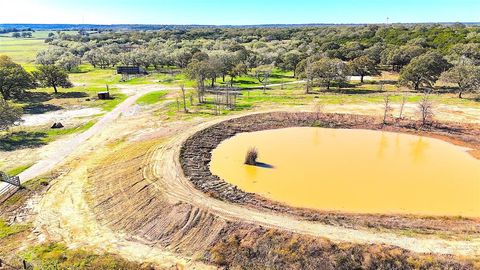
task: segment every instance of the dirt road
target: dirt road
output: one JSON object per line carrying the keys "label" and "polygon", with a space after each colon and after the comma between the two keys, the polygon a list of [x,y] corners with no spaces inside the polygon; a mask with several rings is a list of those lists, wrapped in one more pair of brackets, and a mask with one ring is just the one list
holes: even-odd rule
{"label": "dirt road", "polygon": [[[94,135],[101,131],[121,115],[130,113],[130,111],[135,109],[133,106],[138,98],[147,93],[160,90],[158,86],[137,87],[134,91],[129,87],[127,88],[123,86],[123,88],[131,94],[128,98],[111,111],[107,113],[96,123],[88,130],[75,136],[68,140],[62,142],[61,144],[57,145],[55,150],[49,153],[39,161],[18,175],[22,184],[43,174],[47,173],[63,161],[90,138]],[[0,190],[8,191],[8,184],[0,181]]]}
{"label": "dirt road", "polygon": [[446,240],[438,238],[417,238],[398,235],[390,233],[377,233],[368,231],[351,229],[312,222],[298,220],[293,217],[252,209],[239,205],[217,200],[196,189],[184,176],[179,159],[181,145],[190,135],[220,121],[216,120],[211,122],[199,125],[175,137],[167,144],[158,148],[153,156],[152,165],[153,175],[155,179],[151,179],[159,190],[173,199],[182,201],[210,211],[221,218],[265,226],[318,237],[324,237],[337,242],[350,242],[366,244],[385,244],[400,247],[414,252],[423,253],[452,254],[459,255],[476,256],[480,255],[480,239],[473,239],[469,241],[462,241]]}
{"label": "dirt road", "polygon": [[[58,154],[70,157],[66,166],[70,171],[54,181],[48,192],[41,200],[37,208],[38,217],[35,222],[35,227],[40,238],[63,240],[72,247],[86,247],[119,254],[128,259],[143,262],[154,262],[164,266],[172,266],[179,263],[191,269],[208,268],[187,257],[183,257],[146,243],[136,237],[113,231],[99,223],[89,204],[89,199],[85,194],[87,179],[87,170],[93,167],[98,160],[97,154],[109,138],[135,137],[147,126],[155,130],[154,125],[160,123],[148,123],[148,118],[141,114],[137,116],[130,114],[138,109],[134,101],[142,95],[151,91],[160,90],[156,88],[144,88],[136,92],[99,122],[85,135],[81,134],[75,143],[77,147],[67,144],[69,150]],[[207,210],[223,219],[240,221],[325,238],[339,242],[345,241],[350,242],[380,244],[387,244],[404,248],[416,252],[428,253],[470,255],[480,255],[480,238],[469,241],[452,241],[436,238],[420,239],[387,233],[378,233],[344,228],[303,221],[287,216],[264,212],[216,200],[194,188],[184,176],[179,161],[180,147],[184,140],[197,131],[226,118],[218,118],[210,122],[197,125],[171,137],[168,142],[155,147],[144,172],[149,181],[153,183],[158,190],[174,202],[182,201]],[[41,168],[29,174],[31,176],[47,170]],[[122,121],[114,121],[122,115]],[[58,165],[63,160],[56,159]],[[53,168],[55,164],[47,163]]]}
{"label": "dirt road", "polygon": [[[113,111],[104,116],[99,122],[88,131],[77,136],[66,145],[69,149],[60,153],[64,158],[69,157],[62,167],[69,170],[53,181],[48,191],[40,200],[35,208],[36,217],[34,221],[35,233],[40,241],[62,241],[72,248],[85,248],[95,250],[99,252],[108,252],[120,255],[129,260],[145,263],[153,263],[167,269],[176,269],[184,267],[191,269],[213,269],[208,266],[191,259],[150,245],[129,235],[114,231],[107,226],[103,226],[97,221],[97,217],[91,207],[85,192],[86,188],[89,168],[95,167],[97,162],[108,155],[108,151],[102,151],[109,143],[113,143],[127,136],[138,133],[148,123],[140,121],[144,115],[140,112],[135,102],[139,97],[149,92],[160,90],[158,86],[139,89]],[[46,171],[46,168],[40,168],[30,172],[28,178]],[[55,162],[45,164],[54,168]],[[169,103],[165,102],[155,108],[165,106]],[[57,163],[64,163],[60,158],[56,158]],[[123,121],[116,121],[119,117]]]}

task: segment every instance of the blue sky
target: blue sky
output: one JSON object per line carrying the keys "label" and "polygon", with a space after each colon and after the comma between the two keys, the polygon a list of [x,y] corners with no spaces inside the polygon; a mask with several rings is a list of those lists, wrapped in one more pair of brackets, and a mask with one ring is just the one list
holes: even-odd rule
{"label": "blue sky", "polygon": [[238,24],[299,23],[385,23],[388,16],[392,22],[480,22],[480,0],[326,0],[290,0],[286,1],[276,0],[131,0],[78,0],[74,1],[58,0],[0,0],[0,23],[84,23],[107,24],[132,23],[145,24]]}

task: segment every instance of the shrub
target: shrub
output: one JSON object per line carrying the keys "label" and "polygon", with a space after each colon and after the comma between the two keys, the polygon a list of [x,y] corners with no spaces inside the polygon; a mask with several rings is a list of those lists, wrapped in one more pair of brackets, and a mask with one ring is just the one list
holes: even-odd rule
{"label": "shrub", "polygon": [[256,165],[257,163],[258,153],[257,149],[253,147],[254,148],[250,148],[247,152],[245,160],[245,164],[250,165]]}

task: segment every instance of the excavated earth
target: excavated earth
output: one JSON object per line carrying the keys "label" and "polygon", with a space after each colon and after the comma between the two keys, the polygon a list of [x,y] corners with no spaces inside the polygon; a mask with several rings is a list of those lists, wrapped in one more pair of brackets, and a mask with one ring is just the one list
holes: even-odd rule
{"label": "excavated earth", "polygon": [[433,233],[437,232],[466,234],[480,236],[480,219],[476,219],[440,217],[425,217],[405,215],[377,215],[328,212],[306,209],[293,208],[280,203],[269,200],[255,194],[245,192],[230,184],[210,172],[209,164],[211,160],[211,152],[223,141],[240,133],[292,127],[317,127],[382,130],[407,133],[438,138],[460,145],[472,148],[471,154],[478,157],[480,149],[480,127],[476,125],[454,124],[455,123],[443,124],[436,123],[420,129],[419,123],[408,121],[403,121],[388,125],[379,124],[375,117],[339,114],[322,114],[302,112],[298,113],[290,113],[276,112],[260,114],[250,115],[221,122],[196,133],[187,140],[181,150],[180,161],[186,177],[200,190],[218,199],[233,203],[245,205],[256,208],[290,214],[307,220],[321,222],[326,224],[354,228],[416,230],[426,233]]}
{"label": "excavated earth", "polygon": [[[218,267],[252,269],[474,269],[479,267],[477,242],[471,244],[465,241],[426,239],[417,241],[412,237],[397,236],[383,231],[415,230],[424,235],[440,233],[454,239],[462,234],[476,239],[480,234],[480,221],[476,219],[344,214],[293,208],[244,192],[212,175],[209,169],[211,152],[222,141],[238,133],[297,126],[317,126],[335,128],[364,128],[414,133],[441,138],[476,149],[480,149],[480,128],[476,126],[436,124],[420,131],[414,122],[404,122],[382,126],[372,117],[331,114],[301,113],[281,113],[277,112],[244,116],[220,122],[218,120],[196,126],[188,131],[161,142],[142,142],[114,152],[96,168],[89,170],[89,185],[86,196],[99,222],[131,240],[156,248],[179,254]],[[374,234],[363,231],[374,230]]]}

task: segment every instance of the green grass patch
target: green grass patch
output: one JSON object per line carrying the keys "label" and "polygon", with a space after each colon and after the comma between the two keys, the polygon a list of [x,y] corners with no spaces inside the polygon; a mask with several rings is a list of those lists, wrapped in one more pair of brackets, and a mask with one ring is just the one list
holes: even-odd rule
{"label": "green grass patch", "polygon": [[[269,89],[264,93],[261,89],[241,90],[242,95],[238,96],[235,109],[226,109],[224,105],[218,113],[221,115],[227,115],[241,111],[250,110],[257,108],[274,108],[278,106],[309,106],[318,103],[324,105],[349,105],[347,104],[369,105],[373,104],[382,105],[386,94],[390,94],[390,99],[393,104],[401,104],[404,94],[407,98],[406,102],[411,105],[418,104],[422,97],[422,93],[390,91],[380,92],[375,84],[370,87],[339,89],[335,87],[328,91],[323,90],[317,87],[313,92],[305,95],[304,84],[290,84],[282,87],[278,86]],[[195,117],[208,117],[215,116],[216,107],[213,103],[214,99],[213,95],[206,95],[207,102],[203,104],[188,104],[189,113],[185,114],[182,110],[178,111],[176,103],[174,102],[170,104],[164,109],[160,110],[159,115],[166,115],[168,120],[183,120]],[[453,105],[468,108],[480,108],[480,103],[473,99],[459,99],[453,94],[432,94],[431,98],[435,105]]]}
{"label": "green grass patch", "polygon": [[[268,81],[268,84],[279,84],[293,82],[297,81],[297,79],[293,77],[293,72],[282,71],[278,69],[274,69]],[[236,77],[233,82],[233,87],[244,88],[252,88],[261,87],[262,85],[254,75],[253,73],[247,75]],[[217,83],[221,86],[225,86],[225,85],[230,83],[230,77],[226,76],[224,83],[221,79],[217,79]]]}
{"label": "green grass patch", "polygon": [[94,119],[82,125],[70,128],[56,129],[45,128],[39,129],[33,129],[10,132],[0,137],[0,151],[13,151],[21,149],[33,148],[37,148],[47,144],[63,136],[82,132],[88,129],[95,124]]}
{"label": "green grass patch", "polygon": [[19,225],[15,224],[10,226],[2,219],[0,219],[0,239],[3,239],[9,236],[22,232],[26,230],[31,226],[28,225]]}
{"label": "green grass patch", "polygon": [[17,167],[14,168],[6,171],[6,173],[10,176],[15,176],[21,173],[31,167],[34,164],[27,164],[29,165],[25,165]]}
{"label": "green grass patch", "polygon": [[45,137],[44,142],[47,143],[52,141],[56,139],[57,137],[62,136],[78,133],[80,133],[87,130],[92,127],[95,123],[96,121],[92,120],[83,125],[76,127],[71,128],[53,129],[49,129],[45,132],[47,136]]}
{"label": "green grass patch", "polygon": [[162,90],[161,91],[157,91],[146,94],[139,98],[136,103],[140,105],[152,105],[164,100],[166,95],[167,95],[168,91]]}
{"label": "green grass patch", "polygon": [[127,95],[119,93],[117,93],[112,95],[112,99],[106,100],[98,100],[97,99],[96,104],[99,104],[99,107],[103,109],[105,111],[111,111],[119,104],[125,100],[126,100],[127,96]]}
{"label": "green grass patch", "polygon": [[89,87],[101,87],[106,88],[106,85],[119,84],[121,80],[121,75],[117,75],[115,69],[99,69],[92,66],[88,64],[84,64],[79,67],[79,71],[74,73],[70,73],[69,76],[72,82],[79,84],[85,85]]}
{"label": "green grass patch", "polygon": [[30,38],[26,39],[22,38],[13,38],[3,35],[5,36],[0,36],[0,55],[6,55],[10,57],[15,61],[23,65],[28,70],[32,70],[37,54],[42,50],[47,48],[49,46],[44,42],[44,38],[38,37]]}
{"label": "green grass patch", "polygon": [[105,270],[126,269],[147,269],[147,267],[136,263],[127,261],[119,256],[111,254],[95,254],[95,253],[80,249],[68,249],[64,244],[56,243],[50,243],[31,247],[29,247],[21,256],[29,263],[33,265],[34,269],[101,269]]}

